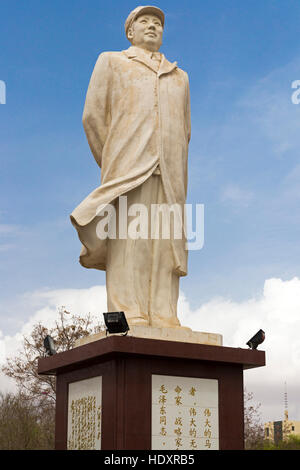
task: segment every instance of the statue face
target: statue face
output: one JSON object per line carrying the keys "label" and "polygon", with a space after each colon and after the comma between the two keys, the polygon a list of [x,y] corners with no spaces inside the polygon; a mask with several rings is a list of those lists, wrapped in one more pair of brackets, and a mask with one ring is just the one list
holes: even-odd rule
{"label": "statue face", "polygon": [[163,29],[162,23],[158,17],[154,15],[149,14],[145,14],[138,17],[134,22],[132,26],[128,31],[128,38],[133,45],[139,47],[155,52],[158,51],[162,43]]}

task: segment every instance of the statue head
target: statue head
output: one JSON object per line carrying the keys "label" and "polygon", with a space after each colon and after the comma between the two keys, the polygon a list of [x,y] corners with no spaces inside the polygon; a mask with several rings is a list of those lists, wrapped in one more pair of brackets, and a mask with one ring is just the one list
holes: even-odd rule
{"label": "statue head", "polygon": [[139,6],[131,12],[126,20],[125,27],[126,36],[132,45],[155,52],[158,51],[162,43],[163,30],[164,26],[164,15],[163,11],[156,7],[152,6]]}

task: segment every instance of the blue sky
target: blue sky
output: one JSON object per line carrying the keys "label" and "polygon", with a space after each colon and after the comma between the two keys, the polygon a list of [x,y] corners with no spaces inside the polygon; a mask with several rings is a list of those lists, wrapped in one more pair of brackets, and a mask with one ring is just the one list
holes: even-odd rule
{"label": "blue sky", "polygon": [[[292,82],[300,78],[300,46],[299,39],[300,3],[296,0],[208,0],[196,1],[163,0],[151,3],[160,6],[166,13],[164,40],[161,52],[189,73],[191,92],[192,122],[192,138],[190,146],[188,202],[205,204],[205,243],[202,250],[191,252],[189,258],[189,275],[181,281],[181,288],[193,309],[216,297],[237,303],[261,296],[266,279],[277,278],[287,282],[300,274],[300,106],[292,103]],[[23,298],[31,292],[62,289],[85,289],[106,282],[103,272],[83,269],[78,262],[80,246],[76,233],[69,221],[69,215],[85,196],[99,184],[100,174],[88,147],[81,121],[85,95],[92,70],[98,55],[101,51],[126,49],[129,45],[124,33],[124,22],[129,12],[138,5],[135,1],[74,0],[70,1],[1,1],[0,60],[0,79],[6,82],[6,105],[0,105],[0,309],[0,330],[5,334],[14,335],[32,313]],[[223,329],[219,322],[215,329]]]}

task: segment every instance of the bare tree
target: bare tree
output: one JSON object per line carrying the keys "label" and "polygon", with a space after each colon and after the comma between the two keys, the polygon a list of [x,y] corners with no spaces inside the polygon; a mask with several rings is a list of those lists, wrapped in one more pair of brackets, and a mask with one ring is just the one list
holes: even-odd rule
{"label": "bare tree", "polygon": [[54,340],[57,352],[65,351],[73,348],[77,339],[100,331],[104,328],[100,322],[95,324],[94,319],[90,314],[84,317],[77,315],[70,314],[63,306],[59,310],[59,315],[54,327],[49,329],[44,325],[37,323],[28,337],[24,336],[23,341],[23,348],[15,358],[8,358],[2,370],[7,376],[15,380],[19,391],[26,397],[35,402],[39,407],[43,406],[48,407],[55,404],[56,396],[56,384],[55,377],[51,376],[39,376],[37,372],[37,364],[38,358],[45,355],[44,344],[44,338],[48,335],[52,336]]}
{"label": "bare tree", "polygon": [[253,393],[249,392],[245,389],[244,392],[244,433],[245,449],[259,449],[263,448],[264,436],[264,430],[261,418],[260,409],[261,404],[253,404]]}

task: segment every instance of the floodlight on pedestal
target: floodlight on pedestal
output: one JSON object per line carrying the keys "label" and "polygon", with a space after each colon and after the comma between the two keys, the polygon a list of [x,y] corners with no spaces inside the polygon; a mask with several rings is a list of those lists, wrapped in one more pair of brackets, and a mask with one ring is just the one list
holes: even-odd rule
{"label": "floodlight on pedestal", "polygon": [[56,354],[56,352],[53,338],[51,336],[47,335],[44,340],[44,346],[46,350],[47,355],[51,356],[55,354]]}
{"label": "floodlight on pedestal", "polygon": [[265,339],[265,333],[261,328],[246,344],[248,345],[250,349],[257,349],[258,345],[262,343]]}
{"label": "floodlight on pedestal", "polygon": [[124,333],[124,335],[126,335],[129,329],[129,328],[124,312],[106,312],[108,313],[103,313],[106,327],[107,328],[106,333],[107,335],[107,332],[111,334],[116,333]]}

